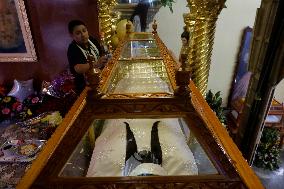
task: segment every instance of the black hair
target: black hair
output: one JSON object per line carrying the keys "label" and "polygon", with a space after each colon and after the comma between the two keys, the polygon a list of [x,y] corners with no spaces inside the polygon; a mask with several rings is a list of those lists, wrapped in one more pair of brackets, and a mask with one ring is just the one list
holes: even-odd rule
{"label": "black hair", "polygon": [[131,17],[130,16],[130,21],[133,22],[134,16],[138,15],[140,18],[141,27],[141,31],[145,31],[146,30],[147,22],[147,16],[148,10],[150,6],[151,5],[147,2],[139,2],[135,8],[135,9]]}
{"label": "black hair", "polygon": [[190,34],[187,30],[186,26],[184,26],[183,30],[184,28],[184,30],[182,34],[181,33],[181,38],[186,38],[188,42],[189,40]]}
{"label": "black hair", "polygon": [[86,25],[83,21],[79,20],[71,20],[68,24],[68,30],[70,34],[72,34],[75,27],[81,25],[87,26]]}

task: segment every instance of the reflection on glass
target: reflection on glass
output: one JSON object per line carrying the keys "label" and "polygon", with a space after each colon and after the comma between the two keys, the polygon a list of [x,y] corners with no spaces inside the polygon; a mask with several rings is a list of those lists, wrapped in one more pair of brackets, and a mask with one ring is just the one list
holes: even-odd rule
{"label": "reflection on glass", "polygon": [[146,40],[144,41],[129,41],[124,45],[120,58],[124,59],[135,58],[161,58],[160,52],[154,40]]}
{"label": "reflection on glass", "polygon": [[165,66],[162,60],[144,60],[122,61],[121,59],[118,63],[110,79],[110,83],[108,86],[107,93],[114,93],[118,94],[129,93],[168,93],[172,94],[173,90],[171,86]]}
{"label": "reflection on glass", "polygon": [[137,39],[149,40],[153,40],[154,38],[153,34],[149,33],[134,33],[134,34],[131,39],[132,40],[136,40],[134,39],[138,40]]}
{"label": "reflection on glass", "polygon": [[159,10],[161,6],[161,4],[160,0],[117,0],[118,4],[114,9],[114,11],[119,12],[120,12],[121,16],[121,19],[125,19],[129,20],[133,23],[135,32],[141,32],[147,31],[148,28],[149,30],[149,24],[153,21],[154,17]]}
{"label": "reflection on glass", "polygon": [[[59,176],[85,176],[89,177],[108,176],[134,176],[157,175],[189,175],[212,174],[219,174],[185,123],[182,118],[162,118],[160,119],[121,119],[97,120],[91,126],[88,133],[84,136],[81,142],[76,148],[61,172]],[[95,138],[87,137],[95,133]],[[91,141],[96,139],[93,145]]]}

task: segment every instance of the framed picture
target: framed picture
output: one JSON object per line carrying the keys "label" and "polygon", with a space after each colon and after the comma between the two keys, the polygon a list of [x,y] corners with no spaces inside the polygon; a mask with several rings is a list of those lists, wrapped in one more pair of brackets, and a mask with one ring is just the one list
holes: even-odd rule
{"label": "framed picture", "polygon": [[0,3],[0,58],[0,62],[33,62],[37,61],[37,58],[34,46],[30,28],[29,23],[27,16],[24,0],[1,0]]}
{"label": "framed picture", "polygon": [[247,91],[251,75],[251,72],[249,72],[248,67],[250,50],[250,46],[252,38],[252,28],[248,27],[246,27],[243,32],[242,41],[240,47],[240,49],[238,55],[237,64],[235,68],[235,71],[233,80],[231,88],[230,101],[231,103],[236,100],[243,98],[247,97],[246,96]]}

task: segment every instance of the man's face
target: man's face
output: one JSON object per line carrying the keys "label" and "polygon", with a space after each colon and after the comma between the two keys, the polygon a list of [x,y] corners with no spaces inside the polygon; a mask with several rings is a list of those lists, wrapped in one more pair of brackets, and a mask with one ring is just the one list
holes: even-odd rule
{"label": "man's face", "polygon": [[73,33],[71,35],[74,40],[79,44],[87,44],[88,42],[89,36],[88,31],[86,27],[87,26],[81,25],[77,25],[79,26],[75,26],[73,30]]}
{"label": "man's face", "polygon": [[184,46],[187,45],[188,42],[186,38],[181,38],[182,42],[182,43]]}

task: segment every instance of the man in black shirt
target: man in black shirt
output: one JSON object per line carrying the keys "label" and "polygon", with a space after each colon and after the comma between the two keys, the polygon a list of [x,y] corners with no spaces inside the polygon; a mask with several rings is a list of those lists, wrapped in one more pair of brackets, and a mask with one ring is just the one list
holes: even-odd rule
{"label": "man in black shirt", "polygon": [[67,54],[69,63],[70,70],[75,78],[76,91],[79,95],[85,87],[86,83],[84,75],[90,68],[90,60],[94,60],[95,64],[93,65],[95,69],[96,68],[102,69],[105,65],[107,61],[107,56],[102,56],[102,50],[100,45],[98,41],[89,35],[87,28],[84,22],[80,20],[73,20],[69,22],[68,27],[69,32],[73,40],[69,45]]}

